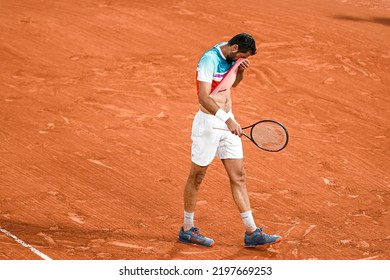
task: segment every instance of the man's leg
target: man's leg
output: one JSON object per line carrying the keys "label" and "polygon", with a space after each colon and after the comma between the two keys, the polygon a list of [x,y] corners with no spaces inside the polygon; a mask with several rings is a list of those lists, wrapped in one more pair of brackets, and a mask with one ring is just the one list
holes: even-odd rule
{"label": "man's leg", "polygon": [[280,241],[283,239],[277,235],[269,235],[263,232],[261,228],[257,228],[253,218],[251,210],[249,197],[247,192],[246,183],[246,177],[244,168],[243,163],[243,159],[223,159],[222,161],[228,174],[230,181],[231,188],[234,200],[240,212],[242,218],[245,225],[246,231],[244,238],[244,242],[246,247],[254,247],[259,245],[263,245],[275,243]]}
{"label": "man's leg", "polygon": [[198,228],[194,226],[193,220],[194,218],[194,212],[197,200],[199,189],[206,172],[207,166],[202,167],[192,162],[191,165],[190,173],[187,180],[184,191],[184,223],[180,230],[178,239],[179,241],[193,245],[207,246],[208,247],[213,246],[214,242],[211,238],[206,237],[200,234]]}
{"label": "man's leg", "polygon": [[246,184],[246,177],[244,168],[243,163],[243,159],[223,159],[222,161],[229,177],[230,181],[231,189],[233,196],[235,202],[240,212],[250,211],[250,201],[247,193]]}
{"label": "man's leg", "polygon": [[245,225],[247,233],[251,233],[255,231],[257,227],[254,221],[251,213],[250,200],[247,192],[246,183],[246,177],[244,168],[243,163],[243,159],[223,159],[222,161],[229,177],[233,198],[243,218]]}
{"label": "man's leg", "polygon": [[[191,163],[191,167],[189,175],[185,186],[184,193],[184,211],[188,213],[194,213],[200,186],[203,179],[206,173],[208,166],[200,166],[192,162]],[[184,231],[185,231],[191,228],[190,226],[185,224],[183,227]]]}

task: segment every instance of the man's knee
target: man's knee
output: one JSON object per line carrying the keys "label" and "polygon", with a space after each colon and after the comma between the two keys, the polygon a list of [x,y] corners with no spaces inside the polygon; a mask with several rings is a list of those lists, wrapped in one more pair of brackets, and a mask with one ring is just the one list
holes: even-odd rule
{"label": "man's knee", "polygon": [[240,186],[245,186],[246,182],[246,174],[244,169],[243,168],[241,169],[236,171],[232,174],[231,174],[230,178],[231,184],[237,185]]}
{"label": "man's knee", "polygon": [[197,173],[195,176],[194,181],[197,188],[199,188],[202,182],[205,175],[205,172],[199,172],[201,173]]}
{"label": "man's knee", "polygon": [[189,179],[192,183],[193,186],[197,189],[199,188],[205,176],[206,172],[206,168],[198,169],[200,168],[193,168],[191,171]]}

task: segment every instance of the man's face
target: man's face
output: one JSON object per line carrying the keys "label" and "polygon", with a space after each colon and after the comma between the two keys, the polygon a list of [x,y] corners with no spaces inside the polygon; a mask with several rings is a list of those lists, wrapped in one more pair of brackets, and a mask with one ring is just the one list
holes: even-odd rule
{"label": "man's face", "polygon": [[251,56],[251,54],[249,51],[245,53],[241,52],[238,51],[238,45],[233,45],[232,47],[231,45],[231,50],[229,54],[227,55],[226,59],[227,63],[231,64],[234,62],[232,61],[236,61],[240,58],[247,58]]}

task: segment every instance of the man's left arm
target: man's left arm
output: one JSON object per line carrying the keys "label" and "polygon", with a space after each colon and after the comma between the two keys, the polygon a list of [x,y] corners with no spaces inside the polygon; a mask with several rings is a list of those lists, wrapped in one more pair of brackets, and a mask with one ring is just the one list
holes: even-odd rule
{"label": "man's left arm", "polygon": [[232,86],[233,87],[235,87],[240,83],[244,76],[244,71],[249,68],[250,64],[249,60],[248,59],[244,59],[246,60],[243,60],[238,68],[236,77],[235,81]]}

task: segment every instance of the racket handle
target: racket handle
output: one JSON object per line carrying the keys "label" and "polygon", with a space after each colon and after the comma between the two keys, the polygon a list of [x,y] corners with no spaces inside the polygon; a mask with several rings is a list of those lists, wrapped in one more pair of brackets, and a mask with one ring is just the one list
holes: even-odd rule
{"label": "racket handle", "polygon": [[214,129],[219,130],[229,131],[229,129],[227,128],[211,127]]}
{"label": "racket handle", "polygon": [[[213,127],[212,126],[213,129],[227,131],[231,131],[227,128]],[[246,133],[242,132],[242,135],[246,136],[248,139],[251,139]]]}

